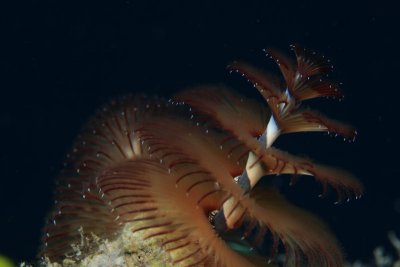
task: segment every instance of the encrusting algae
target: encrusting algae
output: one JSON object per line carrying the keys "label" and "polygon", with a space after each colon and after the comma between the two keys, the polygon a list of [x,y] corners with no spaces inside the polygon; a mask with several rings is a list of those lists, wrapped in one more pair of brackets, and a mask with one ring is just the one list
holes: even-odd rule
{"label": "encrusting algae", "polygon": [[166,264],[169,260],[167,255],[160,246],[160,240],[143,240],[143,234],[139,232],[132,234],[130,230],[132,226],[126,223],[120,235],[114,241],[103,240],[93,234],[88,235],[84,234],[82,228],[78,229],[82,240],[77,244],[72,244],[73,252],[66,256],[60,264],[56,262],[52,263],[49,258],[45,258],[40,265],[51,267],[72,266],[70,267],[81,266],[89,266],[93,267],[104,266],[125,266],[129,267],[144,266],[152,267],[171,266]]}

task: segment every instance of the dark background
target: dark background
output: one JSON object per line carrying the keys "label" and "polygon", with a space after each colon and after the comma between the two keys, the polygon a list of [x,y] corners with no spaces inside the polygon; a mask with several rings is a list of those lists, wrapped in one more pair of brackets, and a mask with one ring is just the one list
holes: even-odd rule
{"label": "dark background", "polygon": [[322,200],[318,199],[319,186],[305,178],[295,187],[282,187],[288,196],[296,203],[320,215],[338,236],[349,259],[368,259],[376,245],[390,246],[386,237],[387,230],[394,229],[400,234],[399,154],[398,123],[399,93],[398,42],[395,38],[399,33],[398,9],[391,2],[379,1],[174,1],[138,1],[132,0],[92,1],[21,1],[0,5],[1,24],[0,49],[0,206],[0,253],[17,261],[34,259],[45,217],[52,204],[53,180],[61,168],[64,157],[83,124],[99,107],[114,97],[129,93],[142,92],[167,96],[188,86],[206,83],[227,83],[246,95],[258,96],[253,88],[237,76],[228,74],[224,67],[234,59],[244,59],[264,68],[277,69],[262,53],[261,48],[273,47],[288,51],[290,44],[297,43],[325,54],[333,61],[335,69],[333,77],[343,83],[342,88],[346,96],[345,101],[335,102],[325,100],[313,101],[316,106],[332,116],[350,123],[357,127],[359,135],[355,143],[344,142],[341,138],[332,138],[322,134],[295,135],[285,136],[278,140],[277,146],[351,171],[365,183],[366,193],[362,199],[341,205],[333,205],[334,195]]}

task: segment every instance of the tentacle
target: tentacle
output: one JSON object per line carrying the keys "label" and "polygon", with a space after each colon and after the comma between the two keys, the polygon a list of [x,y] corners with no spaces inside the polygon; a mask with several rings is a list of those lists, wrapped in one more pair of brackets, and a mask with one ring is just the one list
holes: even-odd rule
{"label": "tentacle", "polygon": [[[250,262],[227,247],[222,240],[218,238],[208,220],[207,213],[199,203],[211,192],[216,192],[222,200],[224,196],[221,188],[212,183],[203,183],[193,189],[191,180],[197,180],[202,176],[213,178],[207,173],[200,173],[194,174],[185,181],[181,181],[177,187],[175,182],[186,173],[187,168],[175,168],[170,172],[167,167],[154,160],[137,160],[123,163],[103,173],[98,179],[98,185],[104,193],[104,185],[110,183],[110,177],[115,185],[114,190],[106,192],[104,197],[110,200],[115,199],[109,204],[115,208],[115,213],[119,215],[119,220],[129,223],[133,234],[140,233],[143,239],[153,239],[159,241],[160,245],[170,256],[172,266],[191,266],[203,261],[215,266],[219,263],[223,266],[253,266]],[[121,181],[136,179],[148,181],[148,185],[137,186],[143,190],[139,193],[117,186]],[[149,195],[149,201],[143,203],[143,195]],[[191,186],[190,194],[186,194]]]}
{"label": "tentacle", "polygon": [[[300,255],[305,255],[307,266],[335,267],[334,266],[343,266],[343,260],[342,255],[336,240],[324,224],[311,214],[293,206],[286,201],[274,189],[261,188],[252,191],[252,198],[256,201],[249,211],[250,216],[249,220],[258,222],[259,227],[263,228],[263,226],[267,227],[272,235],[274,240],[280,239],[286,249],[287,266],[296,266],[305,260]],[[259,231],[255,238],[263,238],[265,231]]]}
{"label": "tentacle", "polygon": [[[295,156],[272,147],[264,151],[259,158],[254,154],[247,166],[247,171],[252,187],[254,187],[261,178],[266,175],[287,174],[291,174],[296,176],[297,180],[299,175],[308,175],[312,176],[323,185],[330,185],[338,192],[338,202],[339,202],[353,198],[357,199],[361,197],[363,193],[363,186],[354,176],[347,172],[330,167],[317,164],[308,159]],[[260,165],[262,163],[265,165]]]}
{"label": "tentacle", "polygon": [[353,140],[356,133],[353,128],[308,109],[300,108],[301,101],[321,96],[340,97],[336,84],[320,79],[331,70],[330,63],[317,55],[294,46],[297,63],[272,49],[267,51],[280,67],[286,86],[282,88],[280,82],[250,65],[235,62],[228,68],[245,76],[261,94],[267,102],[269,110],[252,100],[241,96],[221,86],[210,86],[183,91],[168,101],[143,97],[125,98],[104,107],[88,125],[79,137],[67,159],[65,169],[57,180],[56,199],[55,207],[48,217],[48,223],[44,230],[42,255],[57,261],[72,250],[70,244],[79,241],[82,228],[103,238],[113,238],[127,229],[139,239],[157,242],[169,258],[170,263],[175,266],[259,266],[263,264],[255,254],[246,256],[241,250],[232,250],[223,238],[234,229],[242,231],[245,238],[252,239],[252,246],[260,246],[268,233],[272,234],[272,255],[276,251],[280,239],[286,250],[289,266],[300,266],[305,258],[310,266],[342,266],[342,257],[336,242],[324,225],[311,215],[288,204],[279,194],[268,189],[258,190],[256,184],[265,175],[294,174],[293,183],[301,175],[313,176],[323,185],[324,193],[329,185],[337,191],[339,200],[361,197],[363,189],[361,183],[351,175],[275,149],[271,146],[280,134],[309,131],[325,131],[338,134]]}

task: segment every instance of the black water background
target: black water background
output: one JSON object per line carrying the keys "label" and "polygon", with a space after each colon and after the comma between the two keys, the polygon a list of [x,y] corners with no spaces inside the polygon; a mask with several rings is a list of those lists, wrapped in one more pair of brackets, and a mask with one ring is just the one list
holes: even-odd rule
{"label": "black water background", "polygon": [[398,125],[399,121],[398,44],[397,35],[399,20],[394,4],[389,1],[229,1],[76,1],[31,1],[1,2],[0,63],[0,204],[0,253],[19,261],[33,259],[37,249],[45,215],[52,205],[53,180],[61,168],[64,157],[83,124],[100,106],[114,97],[129,93],[142,92],[167,96],[186,87],[206,83],[226,83],[249,95],[256,96],[256,92],[239,78],[228,74],[225,68],[232,60],[244,59],[266,68],[276,68],[263,55],[261,49],[269,46],[288,50],[288,44],[296,43],[322,52],[332,59],[335,67],[334,78],[342,82],[346,97],[344,102],[322,101],[314,104],[330,115],[351,123],[357,127],[359,134],[356,143],[347,143],[340,139],[316,134],[282,137],[277,146],[350,170],[364,182],[367,190],[365,197],[336,207],[332,196],[324,200],[317,199],[320,187],[307,178],[294,188],[284,187],[285,191],[294,202],[320,215],[336,233],[350,259],[369,258],[374,247],[378,245],[389,246],[385,234],[392,228],[400,234],[399,154]]}

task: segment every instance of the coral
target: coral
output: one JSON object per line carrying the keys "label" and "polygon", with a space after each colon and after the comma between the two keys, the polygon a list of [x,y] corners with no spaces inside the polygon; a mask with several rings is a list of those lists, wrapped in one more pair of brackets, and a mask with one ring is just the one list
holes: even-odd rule
{"label": "coral", "polygon": [[[326,226],[314,216],[290,204],[275,188],[258,186],[259,180],[268,175],[291,174],[293,184],[301,175],[312,176],[323,185],[325,194],[329,185],[336,190],[339,202],[361,197],[363,186],[349,173],[325,166],[280,150],[272,146],[279,136],[287,133],[317,131],[338,134],[352,141],[357,133],[352,127],[327,117],[302,105],[305,100],[320,97],[342,97],[337,86],[323,77],[332,69],[329,62],[324,58],[293,45],[297,63],[273,50],[267,51],[278,64],[284,77],[284,83],[247,64],[236,62],[229,66],[230,72],[237,72],[248,79],[264,98],[267,106],[222,86],[205,86],[180,92],[169,100],[141,96],[125,97],[108,104],[91,120],[78,138],[57,181],[55,204],[44,229],[43,244],[40,255],[56,262],[62,262],[72,255],[84,266],[131,265],[151,264],[146,259],[173,266],[269,266],[265,259],[267,252],[269,261],[274,261],[281,244],[286,253],[286,264],[299,266],[306,263],[310,266],[343,266],[343,258],[337,242]],[[84,238],[82,232],[95,234],[96,238]],[[269,239],[272,245],[266,251],[265,244]]]}
{"label": "coral", "polygon": [[375,249],[373,255],[374,253],[375,262],[376,266],[381,267],[391,266],[396,267],[400,267],[400,240],[392,230],[388,234],[388,238],[395,249],[397,253],[397,260],[394,260],[392,256],[386,254],[383,247],[380,246]]}
{"label": "coral", "polygon": [[395,232],[391,231],[388,233],[388,237],[391,242],[391,243],[396,250],[397,254],[397,259],[394,263],[394,267],[400,267],[400,239],[396,236]]}
{"label": "coral", "polygon": [[375,248],[373,252],[374,260],[369,263],[363,263],[362,261],[358,260],[353,263],[348,262],[344,265],[347,267],[400,267],[400,240],[396,235],[394,231],[389,231],[388,235],[388,239],[389,239],[393,247],[396,251],[397,255],[397,259],[394,259],[393,256],[385,252],[385,248],[383,246],[379,246]]}

